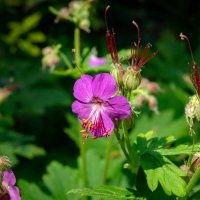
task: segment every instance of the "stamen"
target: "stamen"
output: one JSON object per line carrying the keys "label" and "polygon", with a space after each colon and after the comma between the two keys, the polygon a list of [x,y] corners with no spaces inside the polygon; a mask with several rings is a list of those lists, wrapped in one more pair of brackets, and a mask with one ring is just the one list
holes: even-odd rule
{"label": "stamen", "polygon": [[107,13],[110,8],[110,6],[108,5],[105,10],[105,15],[104,13],[105,21],[106,30],[109,31],[107,21]]}
{"label": "stamen", "polygon": [[112,60],[114,64],[118,64],[119,63],[119,59],[118,57],[116,43],[115,38],[115,34],[113,28],[111,33],[108,27],[107,18],[107,13],[110,7],[109,5],[108,5],[105,10],[105,18],[106,34],[106,41],[107,47],[111,56]]}
{"label": "stamen", "polygon": [[189,50],[191,54],[193,65],[197,64],[196,63],[194,59],[193,53],[192,50],[190,41],[187,36],[182,33],[179,34],[181,35],[179,35],[181,39],[182,40],[186,40],[188,44],[189,48]]}
{"label": "stamen", "polygon": [[103,137],[107,137],[109,132],[110,132],[110,129],[106,130],[106,131],[103,135]]}
{"label": "stamen", "polygon": [[188,44],[190,53],[191,55],[192,60],[193,64],[193,70],[192,77],[192,81],[199,97],[200,97],[200,78],[197,65],[194,59],[193,53],[190,41],[188,37],[182,33],[179,34],[181,35],[179,35],[181,39],[182,40],[186,40]]}
{"label": "stamen", "polygon": [[133,20],[132,22],[135,27],[136,27],[138,34],[138,38],[137,51],[137,52],[139,56],[140,44],[141,40],[140,31],[138,24]]}

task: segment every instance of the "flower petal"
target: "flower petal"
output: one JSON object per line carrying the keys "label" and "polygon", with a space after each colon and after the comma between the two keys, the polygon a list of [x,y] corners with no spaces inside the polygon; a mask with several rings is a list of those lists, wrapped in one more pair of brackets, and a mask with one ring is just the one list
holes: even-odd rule
{"label": "flower petal", "polygon": [[72,112],[74,112],[78,117],[78,118],[82,120],[82,119],[86,119],[88,118],[90,114],[92,109],[91,104],[83,103],[78,101],[74,101],[72,104]]}
{"label": "flower petal", "polygon": [[8,190],[10,198],[10,200],[21,200],[20,193],[18,187],[14,186],[10,186]]}
{"label": "flower petal", "polygon": [[3,182],[5,182],[8,186],[12,186],[15,185],[16,181],[16,178],[13,172],[11,171],[4,171],[3,174]]}
{"label": "flower petal", "polygon": [[103,65],[107,64],[106,63],[106,59],[102,57],[98,57],[94,55],[91,55],[89,59],[89,65],[93,67]]}
{"label": "flower petal", "polygon": [[81,78],[76,81],[74,85],[74,97],[75,97],[79,100],[83,102],[87,102],[86,103],[90,101],[91,100],[93,96],[92,91],[92,80],[93,78],[91,76],[87,75],[82,75]]}
{"label": "flower petal", "polygon": [[93,127],[90,132],[95,138],[103,137],[106,137],[110,135],[112,132],[114,128],[114,124],[111,118],[105,113],[100,113],[100,115],[95,120],[93,119],[92,121],[94,125],[94,129]]}
{"label": "flower petal", "polygon": [[118,87],[114,79],[111,74],[106,73],[102,73],[97,75],[93,78],[92,85],[92,89],[94,97],[97,97],[102,100],[106,100],[114,95],[117,91]]}
{"label": "flower petal", "polygon": [[127,99],[123,96],[116,96],[114,97],[109,99],[109,101],[105,102],[104,107],[105,105],[105,112],[113,119],[121,119],[130,117],[131,113],[131,106]]}

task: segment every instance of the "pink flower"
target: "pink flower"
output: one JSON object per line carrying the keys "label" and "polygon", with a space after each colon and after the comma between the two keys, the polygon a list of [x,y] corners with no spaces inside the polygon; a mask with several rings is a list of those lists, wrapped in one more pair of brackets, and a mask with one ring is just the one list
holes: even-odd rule
{"label": "pink flower", "polygon": [[3,200],[21,200],[20,193],[18,187],[14,186],[16,182],[16,178],[13,172],[8,170],[3,172],[2,181],[2,186],[1,186],[3,190],[3,192],[4,193],[0,194],[0,199]]}
{"label": "pink flower", "polygon": [[98,57],[94,55],[91,55],[89,59],[89,65],[93,67],[98,66],[105,65],[106,63],[106,59],[102,57]]}
{"label": "pink flower", "polygon": [[73,102],[72,107],[72,111],[77,115],[81,122],[84,129],[82,131],[83,137],[87,138],[89,133],[93,134],[93,139],[101,137],[105,137],[109,136],[112,132],[114,128],[114,119],[122,119],[130,117],[131,113],[131,107],[127,99],[123,96],[115,96],[118,89],[118,87],[114,79],[110,74],[106,73],[102,73],[97,75],[93,77],[88,75],[82,75],[80,79],[75,82],[74,89],[74,95],[77,100]]}

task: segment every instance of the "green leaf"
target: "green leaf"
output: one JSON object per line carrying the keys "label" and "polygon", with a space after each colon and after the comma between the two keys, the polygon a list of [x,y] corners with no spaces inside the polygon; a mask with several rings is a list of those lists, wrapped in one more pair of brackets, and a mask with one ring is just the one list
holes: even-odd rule
{"label": "green leaf", "polygon": [[144,153],[141,157],[141,165],[146,175],[148,187],[153,191],[158,187],[159,182],[166,194],[171,195],[173,194],[180,197],[184,197],[186,194],[186,189],[185,191],[186,184],[182,177],[187,175],[186,174],[185,172],[184,172],[175,165],[167,158],[163,156],[156,152],[151,151],[153,152]]}
{"label": "green leaf", "polygon": [[146,115],[142,115],[141,117],[138,117],[136,124],[134,128],[131,133],[133,136],[134,137],[140,133],[144,133],[149,131],[150,130],[154,130],[154,133],[158,136],[170,136],[172,135],[177,139],[181,138],[185,136],[188,136],[188,126],[186,122],[185,121],[185,117],[183,116],[177,119],[175,119],[173,115],[174,115],[172,110],[166,110],[164,111],[158,115],[155,115],[150,117]]}
{"label": "green leaf", "polygon": [[69,124],[69,128],[65,128],[64,131],[75,143],[77,146],[78,148],[80,144],[80,128],[81,126],[79,121],[77,117],[78,116],[75,116],[71,114],[68,113],[66,116],[66,119]]}
{"label": "green leaf", "polygon": [[36,27],[38,25],[41,18],[41,14],[39,13],[35,13],[25,18],[21,24],[21,25],[20,27],[23,32],[24,33],[25,33]]}
{"label": "green leaf", "polygon": [[27,112],[31,113],[42,114],[45,112],[45,108],[52,106],[66,106],[68,103],[68,106],[71,102],[71,98],[64,90],[55,88],[40,88],[36,89],[33,89],[29,91],[25,90],[18,95],[18,97],[16,97],[18,101],[22,102],[22,109],[23,109]]}
{"label": "green leaf", "polygon": [[[79,175],[78,171],[67,166],[64,166],[59,163],[55,161],[53,161],[47,168],[47,174],[43,176],[43,180],[45,184],[51,193],[54,200],[66,200],[66,191],[67,191],[73,188],[78,187],[80,186],[79,181],[80,176]],[[72,198],[69,198],[69,199],[73,199]],[[74,199],[76,199],[77,198],[73,198]]]}
{"label": "green leaf", "polygon": [[19,185],[23,199],[24,200],[65,200],[69,199],[78,200],[78,196],[74,195],[70,195],[66,196],[66,192],[72,189],[73,188],[80,187],[80,181],[79,183],[80,178],[79,171],[68,166],[64,166],[56,161],[53,161],[47,168],[47,174],[44,175],[42,179],[43,180],[42,187],[43,188],[39,188],[39,186],[32,183],[29,183],[23,180],[19,180]]}
{"label": "green leaf", "polygon": [[198,145],[191,146],[187,145],[180,145],[178,146],[173,148],[163,149],[165,148],[154,150],[156,151],[163,155],[167,156],[176,155],[180,155],[182,154],[187,155],[191,155],[191,153],[194,153],[199,151],[200,150],[200,146]]}
{"label": "green leaf", "polygon": [[42,32],[38,31],[34,31],[36,32],[29,33],[28,36],[28,40],[32,42],[41,43],[45,41],[46,39],[46,37]]}
{"label": "green leaf", "polygon": [[17,155],[18,155],[31,159],[37,156],[41,156],[45,155],[45,150],[35,145],[30,143],[31,142],[32,142],[34,138],[30,136],[26,136],[13,131],[5,130],[7,129],[0,128],[0,154],[3,155],[8,156],[10,159],[12,163],[12,165],[14,165],[18,163],[18,160]]}
{"label": "green leaf", "polygon": [[34,158],[36,156],[44,156],[46,153],[44,149],[36,146],[32,144],[28,144],[26,145],[21,145],[17,147],[16,146],[15,153],[17,154],[27,158],[30,159]]}
{"label": "green leaf", "polygon": [[140,197],[136,197],[134,193],[135,193],[135,191],[131,189],[125,188],[120,188],[120,187],[104,185],[105,186],[100,186],[92,188],[75,189],[69,190],[67,194],[79,194],[83,196],[90,196],[102,198],[114,200],[141,200],[145,198]]}
{"label": "green leaf", "polygon": [[23,180],[19,180],[19,186],[21,194],[22,194],[23,200],[52,200],[54,199],[50,196],[44,193],[37,185],[28,183],[27,181]]}

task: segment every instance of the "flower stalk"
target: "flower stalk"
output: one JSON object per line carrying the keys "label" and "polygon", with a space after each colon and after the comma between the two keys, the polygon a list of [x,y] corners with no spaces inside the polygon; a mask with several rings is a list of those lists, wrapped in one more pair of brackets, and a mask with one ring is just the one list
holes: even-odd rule
{"label": "flower stalk", "polygon": [[109,138],[108,144],[107,145],[105,159],[105,163],[103,175],[102,183],[105,184],[107,183],[108,173],[109,166],[111,154],[113,141],[114,137],[114,134],[112,134]]}
{"label": "flower stalk", "polygon": [[74,31],[74,47],[75,59],[75,63],[78,68],[80,67],[81,56],[80,51],[80,29],[76,24]]}

